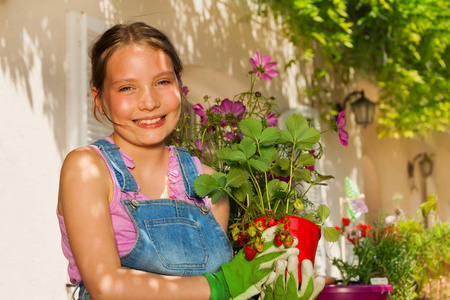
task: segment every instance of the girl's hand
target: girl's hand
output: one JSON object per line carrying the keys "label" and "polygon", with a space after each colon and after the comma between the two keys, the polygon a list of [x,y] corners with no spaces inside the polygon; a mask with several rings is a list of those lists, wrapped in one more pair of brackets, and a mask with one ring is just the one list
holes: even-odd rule
{"label": "girl's hand", "polygon": [[323,289],[325,284],[325,279],[322,277],[313,278],[313,267],[311,261],[306,259],[302,261],[301,268],[302,282],[300,290],[298,288],[299,284],[298,279],[298,266],[299,262],[297,256],[290,256],[287,261],[278,261],[276,265],[275,271],[271,273],[265,285],[264,290],[261,294],[259,299],[269,300],[274,299],[310,300],[314,300]]}

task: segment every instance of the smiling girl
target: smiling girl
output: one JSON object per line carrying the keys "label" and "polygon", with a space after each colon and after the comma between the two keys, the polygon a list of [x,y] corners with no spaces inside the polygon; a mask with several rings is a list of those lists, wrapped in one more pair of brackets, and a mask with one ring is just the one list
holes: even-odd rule
{"label": "smiling girl", "polygon": [[212,174],[214,170],[202,164],[184,149],[165,145],[165,140],[179,122],[183,98],[181,77],[182,64],[172,44],[161,31],[142,23],[115,25],[98,38],[91,48],[91,60],[92,70],[91,89],[95,107],[94,116],[102,115],[112,123],[113,131],[110,135],[88,146],[74,150],[67,155],[62,167],[57,211],[62,237],[62,249],[69,262],[68,271],[71,282],[78,285],[80,299],[244,299],[259,293],[276,260],[298,255],[295,249],[276,248],[268,246],[252,261],[245,260],[242,251],[235,258],[226,234],[229,215],[229,201],[225,197],[213,205],[208,198],[200,199],[193,189],[193,180],[201,173]]}

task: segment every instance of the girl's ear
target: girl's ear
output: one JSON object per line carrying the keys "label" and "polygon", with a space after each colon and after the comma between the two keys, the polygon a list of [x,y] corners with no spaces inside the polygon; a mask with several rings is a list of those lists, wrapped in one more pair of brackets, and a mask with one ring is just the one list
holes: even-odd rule
{"label": "girl's ear", "polygon": [[91,87],[91,93],[93,97],[95,102],[95,106],[97,110],[101,115],[105,115],[105,113],[101,104],[100,97],[98,93],[98,92],[95,87]]}

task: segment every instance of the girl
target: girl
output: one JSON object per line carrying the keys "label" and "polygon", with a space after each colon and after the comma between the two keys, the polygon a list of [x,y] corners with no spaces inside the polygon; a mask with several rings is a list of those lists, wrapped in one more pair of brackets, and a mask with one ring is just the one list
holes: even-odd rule
{"label": "girl", "polygon": [[204,165],[181,149],[165,146],[164,142],[179,120],[183,98],[181,77],[182,64],[173,46],[163,33],[141,22],[128,25],[116,25],[105,32],[94,44],[91,50],[92,75],[91,88],[95,106],[95,116],[102,115],[112,123],[114,130],[111,135],[89,146],[77,149],[68,154],[62,166],[58,204],[58,215],[62,236],[63,251],[69,262],[68,270],[71,282],[79,285],[79,299],[222,299],[249,297],[258,293],[265,279],[272,270],[272,262],[295,254],[295,249],[276,249],[270,254],[261,253],[251,262],[246,261],[241,253],[232,260],[232,250],[226,234],[229,211],[228,199],[224,198],[212,206],[209,199],[197,199],[192,187],[193,180],[201,172],[210,173],[215,171]]}

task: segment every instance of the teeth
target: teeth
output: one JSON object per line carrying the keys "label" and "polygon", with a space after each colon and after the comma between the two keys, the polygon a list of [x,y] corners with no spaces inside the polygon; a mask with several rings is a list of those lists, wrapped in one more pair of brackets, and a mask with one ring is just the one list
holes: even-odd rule
{"label": "teeth", "polygon": [[163,119],[161,118],[156,118],[158,119],[146,120],[136,120],[135,123],[140,124],[154,124],[161,121]]}

